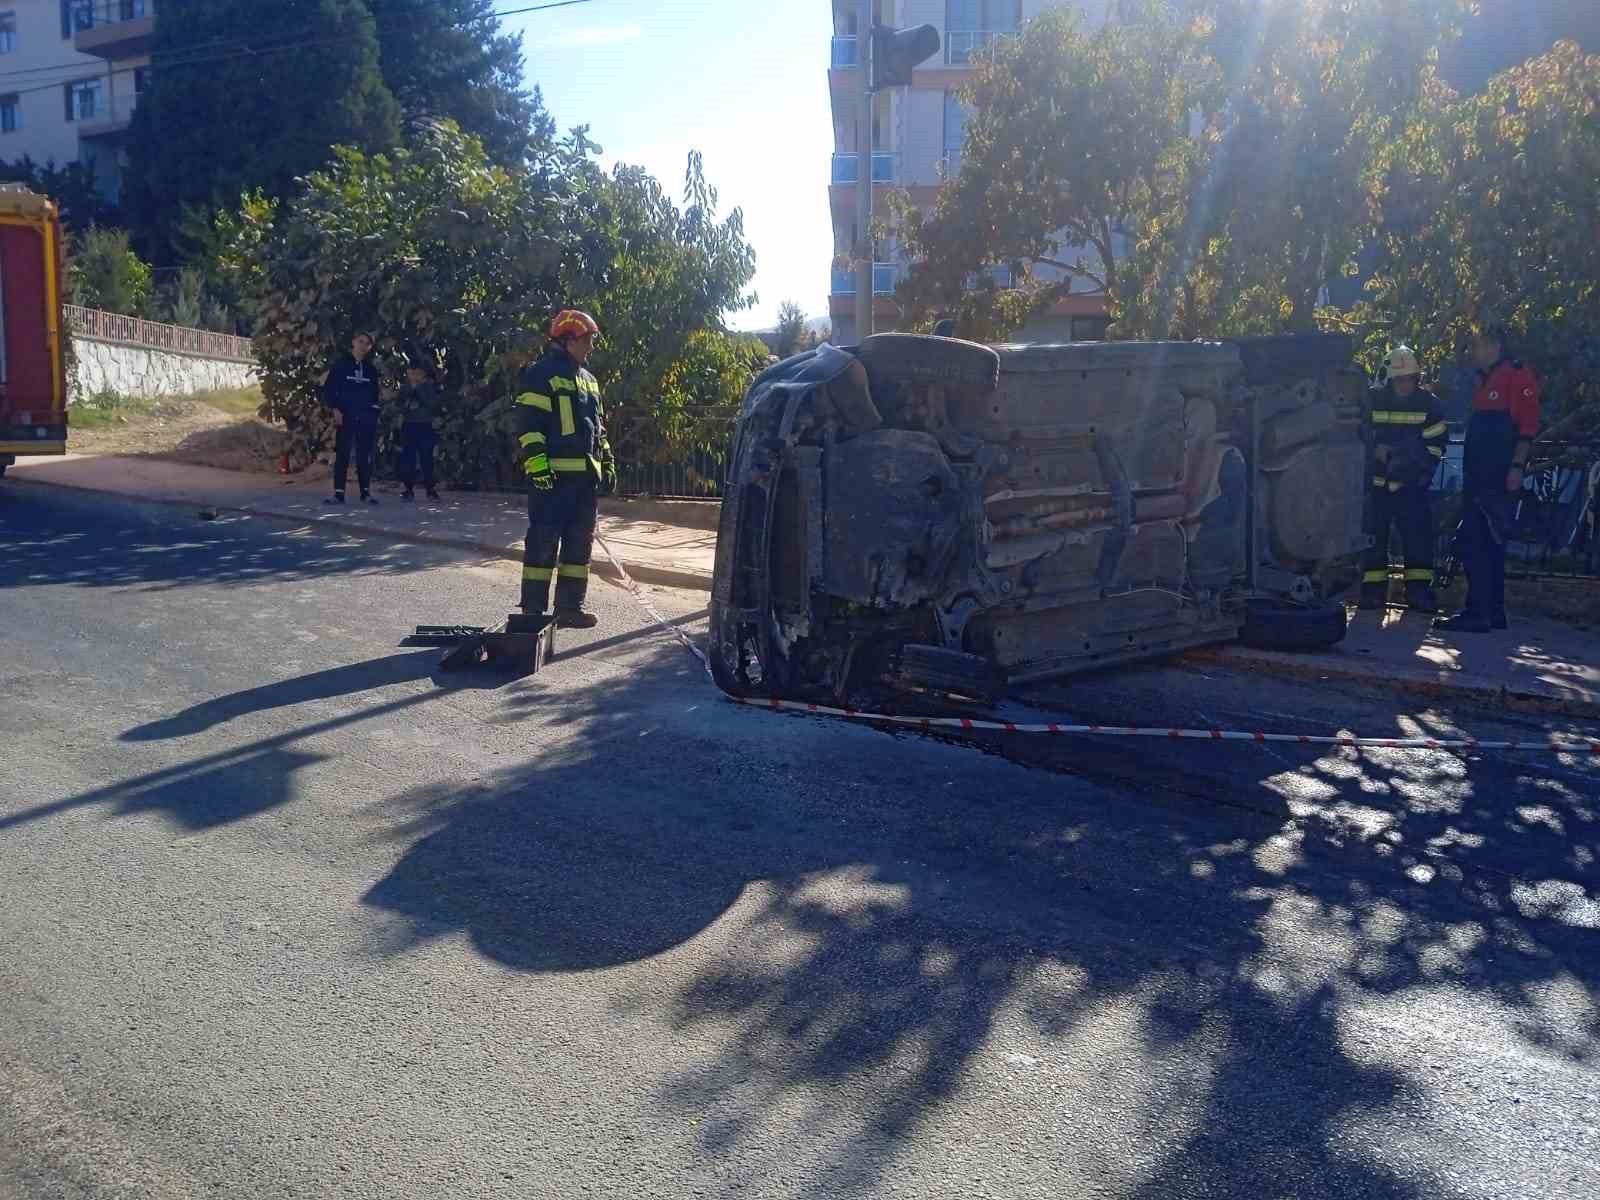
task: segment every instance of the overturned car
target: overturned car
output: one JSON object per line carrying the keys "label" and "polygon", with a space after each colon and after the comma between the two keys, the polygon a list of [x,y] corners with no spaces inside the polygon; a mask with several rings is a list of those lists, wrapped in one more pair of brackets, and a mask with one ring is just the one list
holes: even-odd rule
{"label": "overturned car", "polygon": [[1307,335],[1211,343],[1097,343],[989,347],[947,338],[883,333],[847,350],[826,345],[768,368],[750,387],[731,444],[711,603],[711,657],[717,682],[731,694],[842,702],[883,687],[992,700],[1010,683],[1028,682],[1238,638],[1290,650],[1327,647],[1345,635],[1345,609],[1329,599],[1353,583],[1360,550],[1367,456],[1366,387],[1345,337]]}

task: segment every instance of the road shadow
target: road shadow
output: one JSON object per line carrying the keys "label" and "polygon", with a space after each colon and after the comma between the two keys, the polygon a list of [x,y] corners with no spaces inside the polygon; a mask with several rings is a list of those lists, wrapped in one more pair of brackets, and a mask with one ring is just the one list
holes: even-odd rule
{"label": "road shadow", "polygon": [[353,695],[398,684],[433,678],[448,686],[454,677],[438,673],[439,651],[429,649],[406,652],[294,677],[203,701],[173,715],[132,728],[120,735],[120,742],[156,741],[192,736],[241,717],[283,707]]}
{"label": "road shadow", "polygon": [[[1589,764],[1343,750],[1266,755],[1256,747],[1206,744],[1200,772],[1194,745],[1077,743],[1060,752],[1078,779],[915,738],[741,709],[710,725],[647,673],[571,700],[583,750],[525,763],[470,786],[421,788],[394,801],[399,859],[363,902],[406,919],[403,933],[386,924],[375,949],[386,956],[464,932],[481,954],[515,971],[594,971],[665,954],[698,939],[687,981],[671,993],[618,999],[638,1020],[665,1021],[708,1054],[659,1091],[663,1131],[693,1123],[708,1155],[736,1156],[799,1124],[808,1134],[788,1163],[812,1194],[855,1195],[878,1189],[915,1138],[953,1135],[978,1063],[1007,1051],[1038,1077],[1024,1087],[1098,1113],[1097,1138],[1077,1140],[1052,1184],[1133,1197],[1280,1193],[1341,1197],[1432,1196],[1435,1162],[1382,1153],[1385,1135],[1428,1091],[1435,1064],[1410,1060],[1373,1029],[1456,1023],[1485,1059],[1502,1050],[1591,1065],[1600,1049],[1597,776]],[[1025,1105],[1014,1138],[1064,1138],[1055,1102]],[[1462,1171],[1494,1162],[1495,1145],[1438,1134]],[[1390,722],[1393,732],[1451,732],[1455,715],[1435,711]],[[1097,772],[1097,763],[1133,759],[1136,773]],[[726,1195],[757,1181],[729,1167]]]}
{"label": "road shadow", "polygon": [[173,506],[154,506],[60,489],[27,487],[0,494],[0,541],[5,547],[5,570],[0,573],[0,589],[58,585],[162,591],[201,584],[320,579],[341,575],[402,574],[423,570],[439,561],[442,551],[390,543],[344,532],[233,514],[203,521],[199,501],[192,512]]}

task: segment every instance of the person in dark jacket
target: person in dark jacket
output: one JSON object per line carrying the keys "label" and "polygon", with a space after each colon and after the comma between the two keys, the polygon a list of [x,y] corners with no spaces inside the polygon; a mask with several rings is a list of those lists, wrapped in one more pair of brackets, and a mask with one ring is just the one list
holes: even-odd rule
{"label": "person in dark jacket", "polygon": [[1504,592],[1505,542],[1512,526],[1514,497],[1523,489],[1523,474],[1538,427],[1540,412],[1540,385],[1533,371],[1508,353],[1507,332],[1501,327],[1489,327],[1477,334],[1472,348],[1478,374],[1464,447],[1463,470],[1463,516],[1457,539],[1469,583],[1464,610],[1435,624],[1439,629],[1452,632],[1485,632],[1508,627]]}
{"label": "person in dark jacket", "polygon": [[434,422],[438,407],[438,395],[431,364],[421,360],[409,364],[406,373],[407,381],[398,398],[401,418],[399,460],[399,469],[404,488],[401,501],[414,501],[414,487],[419,478],[424,485],[426,497],[435,501],[440,498],[435,486],[434,459],[436,435]]}
{"label": "person in dark jacket", "polygon": [[350,353],[336,360],[323,377],[323,401],[334,412],[337,429],[334,469],[334,493],[325,503],[344,505],[349,464],[353,453],[355,459],[361,500],[369,505],[378,503],[371,493],[374,453],[382,401],[378,369],[372,359],[374,341],[370,334],[358,331],[352,338]]}
{"label": "person in dark jacket", "polygon": [[516,400],[520,431],[519,444],[529,491],[529,523],[525,543],[521,606],[525,614],[542,614],[548,609],[551,579],[555,578],[555,616],[558,626],[592,629],[599,619],[584,608],[597,515],[597,495],[615,490],[616,472],[604,427],[600,391],[596,379],[585,367],[600,328],[589,314],[565,309],[551,322],[549,345],[542,357],[521,372]]}
{"label": "person in dark jacket", "polygon": [[1430,613],[1438,610],[1434,588],[1434,519],[1428,491],[1447,444],[1448,428],[1438,396],[1420,385],[1421,367],[1413,350],[1403,345],[1392,349],[1385,364],[1386,383],[1368,393],[1375,448],[1368,503],[1369,529],[1374,541],[1366,556],[1360,599],[1361,609],[1382,609],[1387,601],[1390,530],[1397,527],[1403,544],[1406,603],[1411,610]]}

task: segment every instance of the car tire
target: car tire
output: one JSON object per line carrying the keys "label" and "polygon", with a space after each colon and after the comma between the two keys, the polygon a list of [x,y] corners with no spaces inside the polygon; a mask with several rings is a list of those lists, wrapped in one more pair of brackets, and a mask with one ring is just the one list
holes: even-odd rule
{"label": "car tire", "polygon": [[1239,641],[1257,649],[1303,651],[1328,649],[1344,639],[1347,628],[1347,614],[1340,604],[1300,605],[1281,600],[1263,598],[1248,600]]}
{"label": "car tire", "polygon": [[869,336],[856,348],[856,355],[867,369],[870,383],[875,390],[881,383],[909,382],[938,383],[993,391],[998,385],[1000,357],[989,347],[963,340],[902,333],[886,333]]}
{"label": "car tire", "polygon": [[1330,370],[1346,368],[1352,364],[1353,340],[1346,334],[1287,334],[1239,339],[1231,343],[1238,349],[1247,384],[1280,383]]}

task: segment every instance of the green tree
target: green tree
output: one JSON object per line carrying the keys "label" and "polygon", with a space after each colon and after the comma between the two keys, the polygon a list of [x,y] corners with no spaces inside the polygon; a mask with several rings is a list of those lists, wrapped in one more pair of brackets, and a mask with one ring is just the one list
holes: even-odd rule
{"label": "green tree", "polygon": [[47,196],[57,204],[64,226],[72,233],[82,232],[92,226],[118,225],[117,213],[101,196],[92,168],[77,161],[59,167],[51,160],[40,166],[26,155],[12,163],[0,163],[0,182],[21,183],[36,193]]}
{"label": "green tree", "polygon": [[424,131],[414,146],[381,156],[340,148],[331,167],[311,174],[288,203],[258,193],[218,222],[221,267],[255,317],[255,350],[262,367],[264,416],[286,422],[302,455],[322,447],[329,434],[329,415],[321,409],[317,380],[357,327],[376,332],[381,363],[393,372],[399,352],[429,354],[442,368],[440,472],[456,479],[515,479],[513,400],[516,371],[540,351],[549,315],[570,304],[591,309],[605,331],[593,365],[605,390],[614,446],[636,461],[660,461],[722,440],[749,375],[734,343],[721,333],[720,316],[737,306],[754,266],[736,214],[719,221],[697,160],[692,160],[686,209],[677,208],[649,175],[630,167],[602,173],[581,130],[562,142],[539,145],[526,170],[492,164],[481,144],[447,121]]}
{"label": "green tree", "polygon": [[586,185],[587,159],[570,145],[561,151],[562,163],[539,175],[509,171],[490,162],[481,145],[448,122],[426,132],[414,146],[384,156],[341,147],[328,168],[311,173],[288,203],[257,193],[236,213],[220,217],[221,265],[255,316],[254,346],[262,369],[263,416],[285,421],[301,454],[319,449],[329,434],[329,416],[320,405],[318,381],[330,358],[343,349],[355,328],[376,333],[381,365],[406,349],[432,354],[442,369],[441,470],[447,477],[474,479],[510,460],[504,442],[514,370],[537,350],[537,329],[570,288],[564,246],[576,199]]}
{"label": "green tree", "polygon": [[71,304],[131,316],[145,316],[152,292],[152,269],[131,249],[127,231],[92,227],[72,239],[68,257],[67,296]]}
{"label": "green tree", "polygon": [[775,353],[781,358],[786,358],[805,348],[805,341],[807,333],[807,320],[804,309],[796,302],[789,300],[780,304],[775,335]]}
{"label": "green tree", "polygon": [[[1150,332],[1154,319],[1135,309],[1147,278],[1161,276],[1159,263],[1129,260],[1121,230],[1130,223],[1147,231],[1144,239],[1127,250],[1147,258],[1166,249],[1160,238],[1194,171],[1202,146],[1185,135],[1187,113],[1215,100],[1195,30],[1152,5],[1137,5],[1124,19],[1089,31],[1076,11],[1065,6],[1044,11],[982,67],[964,97],[971,107],[957,175],[941,191],[930,213],[919,211],[906,196],[894,201],[892,224],[915,265],[900,293],[916,322],[925,324],[942,315],[956,316],[969,337],[992,338],[1012,330],[1027,317],[1070,291],[1101,290],[1125,333]],[[971,287],[973,274],[995,265],[1019,268],[1016,288]]]}
{"label": "green tree", "polygon": [[492,160],[508,165],[523,163],[533,151],[535,143],[553,133],[537,91],[529,92],[522,86],[524,63],[520,35],[505,35],[495,14],[493,0],[366,0],[375,21],[384,79],[410,125],[429,120],[450,119],[482,141]]}
{"label": "green tree", "polygon": [[624,461],[667,461],[692,449],[722,445],[748,378],[726,368],[734,352],[701,333],[720,333],[725,317],[754,303],[744,292],[754,274],[754,255],[744,236],[742,215],[737,209],[719,220],[716,194],[706,180],[700,155],[691,153],[686,170],[683,207],[676,205],[656,180],[640,168],[623,166],[597,179],[585,235],[579,240],[597,266],[601,285],[587,301],[604,331],[594,365],[605,391],[613,446]]}
{"label": "green tree", "polygon": [[1215,294],[1208,332],[1314,331],[1320,292],[1336,275],[1355,272],[1356,255],[1371,233],[1376,215],[1371,169],[1383,147],[1400,134],[1420,97],[1425,65],[1457,30],[1468,5],[1461,0],[1299,0],[1291,5],[1268,0],[1198,0],[1190,5],[1208,25],[1207,52],[1222,74],[1226,98],[1207,120],[1208,162],[1188,202],[1183,232],[1186,257],[1196,263],[1197,284]]}
{"label": "green tree", "polygon": [[1428,368],[1440,371],[1461,351],[1473,326],[1484,321],[1504,322],[1512,329],[1518,351],[1536,367],[1545,382],[1547,431],[1566,437],[1600,435],[1600,195],[1593,182],[1600,177],[1600,56],[1586,55],[1573,42],[1566,42],[1491,79],[1481,92],[1463,98],[1430,75],[1422,108],[1380,163],[1382,220],[1376,241],[1376,266],[1362,301],[1341,321],[1360,336],[1371,362],[1396,340],[1418,347]]}
{"label": "green tree", "polygon": [[180,256],[178,232],[190,209],[209,213],[238,204],[241,194],[258,188],[271,199],[291,195],[295,180],[329,161],[332,146],[346,143],[372,152],[394,146],[399,134],[398,106],[382,80],[374,21],[363,0],[276,0],[269,23],[258,6],[227,0],[164,0],[152,50],[152,83],[133,116],[123,196],[140,243],[160,262]]}
{"label": "green tree", "polygon": [[[901,198],[897,229],[917,265],[901,293],[919,323],[950,313],[977,337],[1002,335],[1068,290],[1103,290],[1120,336],[1191,336],[1314,329],[1323,287],[1352,267],[1376,220],[1374,163],[1380,150],[1403,129],[1420,96],[1424,67],[1458,21],[1465,0],[1191,0],[1187,3],[1127,0],[1115,20],[1091,32],[1067,8],[1046,11],[981,69],[966,95],[973,105],[958,173],[926,215]],[[973,290],[973,272],[994,265],[1022,268],[1022,285]]]}

